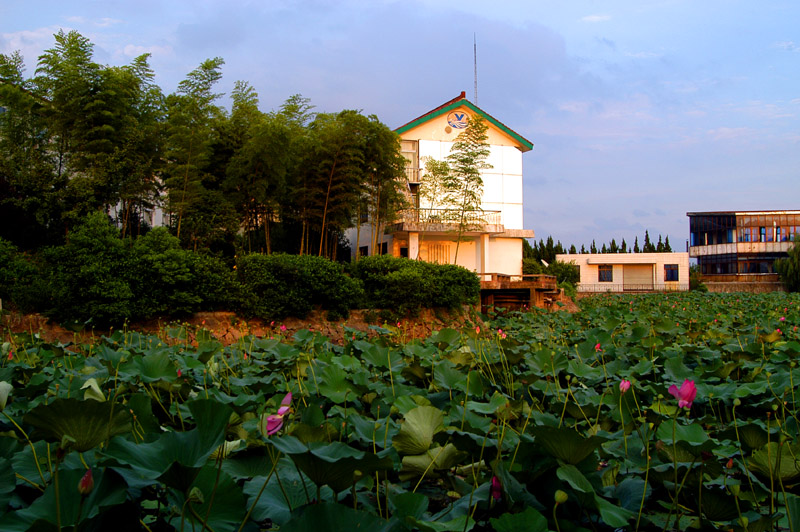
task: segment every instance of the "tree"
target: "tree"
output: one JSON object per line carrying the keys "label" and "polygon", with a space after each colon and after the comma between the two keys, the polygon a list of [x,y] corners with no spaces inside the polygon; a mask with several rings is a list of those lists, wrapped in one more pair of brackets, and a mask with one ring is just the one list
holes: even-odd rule
{"label": "tree", "polygon": [[774,267],[784,285],[789,292],[796,292],[800,291],[800,235],[796,234],[792,244],[788,251],[788,257],[779,259],[775,262]]}
{"label": "tree", "polygon": [[670,245],[668,236],[666,236],[664,244],[664,252],[666,252],[670,253],[673,251]]}
{"label": "tree", "polygon": [[[175,215],[175,226],[176,236],[186,242],[197,242],[201,228],[200,218],[205,218],[198,208],[206,196],[203,181],[205,171],[211,157],[212,121],[222,116],[222,110],[213,103],[222,95],[213,92],[213,87],[221,77],[221,67],[225,62],[218,57],[206,60],[179,83],[178,92],[167,97],[167,130],[168,138],[166,154],[167,164],[165,169],[169,211]],[[188,237],[182,237],[184,222],[188,217]]]}
{"label": "tree", "polygon": [[470,120],[467,128],[458,135],[446,159],[450,166],[453,178],[458,182],[458,188],[455,192],[453,205],[457,211],[457,237],[454,264],[457,260],[459,245],[463,235],[475,222],[474,214],[481,211],[481,202],[483,194],[483,181],[481,175],[481,171],[492,167],[486,161],[490,153],[487,132],[489,127],[480,115],[475,114]]}
{"label": "tree", "polygon": [[644,243],[643,245],[642,252],[646,253],[650,253],[655,251],[655,247],[652,243],[650,239],[648,231],[646,229]]}
{"label": "tree", "polygon": [[640,249],[638,241],[638,236],[636,236],[635,239],[633,250],[634,253],[640,253]]}
{"label": "tree", "polygon": [[523,240],[523,259],[535,258],[535,251],[527,238]]}
{"label": "tree", "polygon": [[[379,242],[387,222],[394,219],[398,211],[408,205],[403,190],[406,160],[401,152],[399,138],[394,132],[378,120],[376,116],[370,114],[365,124],[364,173],[365,178],[363,201],[366,205],[367,220],[370,227],[373,254],[379,249]],[[360,219],[355,222],[360,226]]]}
{"label": "tree", "polygon": [[608,251],[610,253],[619,253],[619,248],[615,240],[615,239],[612,238]]}
{"label": "tree", "polygon": [[232,95],[233,103],[229,124],[233,143],[233,152],[227,164],[224,188],[230,196],[240,217],[242,228],[247,239],[247,247],[251,252],[255,233],[263,231],[264,251],[271,254],[271,221],[282,219],[282,207],[285,203],[288,177],[294,165],[292,149],[292,130],[285,116],[276,113],[264,114],[258,110],[258,97],[252,87],[242,82],[237,82]]}
{"label": "tree", "polygon": [[597,249],[594,239],[590,247],[590,252],[591,254],[595,254],[597,253]]}
{"label": "tree", "polygon": [[568,253],[571,254],[577,254],[577,250],[575,245],[573,244],[572,244],[569,249]]}
{"label": "tree", "polygon": [[658,242],[656,246],[656,252],[657,252],[661,253],[665,251],[664,248],[664,244],[663,244],[661,235],[659,234]]}
{"label": "tree", "polygon": [[0,115],[0,237],[8,239],[22,248],[35,248],[45,244],[55,244],[63,235],[60,222],[61,193],[65,182],[54,173],[55,159],[51,145],[50,131],[47,126],[46,108],[51,104],[40,94],[35,82],[23,78],[24,66],[23,58],[18,51],[8,56],[0,53],[0,105],[4,111]]}
{"label": "tree", "polygon": [[622,253],[626,253],[628,252],[627,247],[627,245],[625,240],[623,237],[620,247],[620,252]]}

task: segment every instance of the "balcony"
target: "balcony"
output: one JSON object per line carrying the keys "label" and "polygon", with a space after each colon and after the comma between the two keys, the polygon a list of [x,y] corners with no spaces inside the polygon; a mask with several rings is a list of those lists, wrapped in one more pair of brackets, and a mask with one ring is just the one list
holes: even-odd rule
{"label": "balcony", "polygon": [[501,211],[495,211],[475,210],[463,212],[456,209],[432,209],[420,208],[399,211],[392,228],[394,231],[435,232],[450,233],[458,230],[460,223],[465,223],[465,234],[500,233],[504,232]]}

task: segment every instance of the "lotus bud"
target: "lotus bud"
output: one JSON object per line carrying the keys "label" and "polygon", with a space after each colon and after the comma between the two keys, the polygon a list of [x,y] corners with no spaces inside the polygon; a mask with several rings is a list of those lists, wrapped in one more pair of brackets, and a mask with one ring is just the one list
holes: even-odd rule
{"label": "lotus bud", "polygon": [[190,502],[195,503],[204,504],[204,497],[202,492],[199,488],[195,486],[190,491],[188,498]]}
{"label": "lotus bud", "polygon": [[556,504],[562,504],[568,501],[568,494],[562,490],[556,490],[554,497]]}
{"label": "lotus bud", "polygon": [[733,406],[736,407],[741,406],[741,401],[739,398],[735,398],[733,402]]}
{"label": "lotus bud", "polygon": [[83,496],[89,495],[93,489],[94,485],[92,470],[89,468],[79,481],[77,488],[78,492]]}

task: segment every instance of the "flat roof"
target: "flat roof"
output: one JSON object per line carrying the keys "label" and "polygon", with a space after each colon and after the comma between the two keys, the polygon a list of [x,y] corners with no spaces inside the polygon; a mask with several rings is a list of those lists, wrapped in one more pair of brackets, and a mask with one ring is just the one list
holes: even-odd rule
{"label": "flat roof", "polygon": [[800,210],[772,210],[770,211],[717,211],[695,212],[687,212],[686,215],[689,216],[712,215],[767,215],[796,214],[800,214]]}

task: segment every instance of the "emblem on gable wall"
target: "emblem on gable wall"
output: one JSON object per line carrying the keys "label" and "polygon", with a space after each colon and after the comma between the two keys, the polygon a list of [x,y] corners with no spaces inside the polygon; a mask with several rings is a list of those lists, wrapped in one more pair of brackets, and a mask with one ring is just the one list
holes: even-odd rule
{"label": "emblem on gable wall", "polygon": [[447,121],[450,126],[456,129],[464,129],[468,126],[469,116],[466,112],[462,111],[452,111],[447,116]]}

